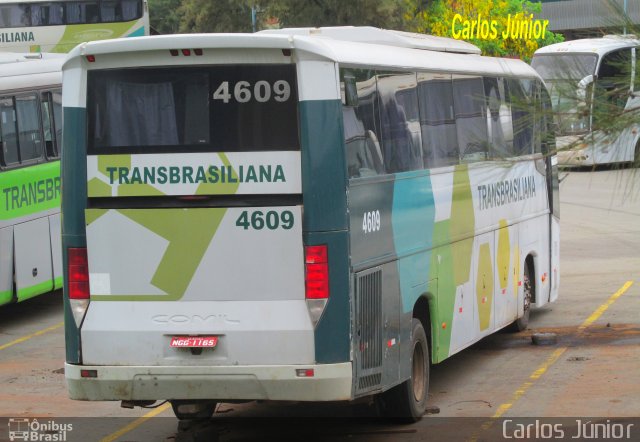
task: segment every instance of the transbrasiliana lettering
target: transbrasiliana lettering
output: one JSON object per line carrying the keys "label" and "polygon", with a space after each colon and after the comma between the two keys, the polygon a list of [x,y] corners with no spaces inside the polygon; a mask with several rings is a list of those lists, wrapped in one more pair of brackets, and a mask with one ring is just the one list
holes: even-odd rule
{"label": "transbrasiliana lettering", "polygon": [[480,185],[477,187],[478,193],[479,209],[482,210],[496,207],[534,197],[536,193],[535,180],[533,176],[521,177],[486,185]]}
{"label": "transbrasiliana lettering", "polygon": [[287,182],[282,165],[239,166],[235,168],[223,165],[205,167],[177,166],[121,167],[106,167],[110,184],[213,184],[236,183],[266,183]]}

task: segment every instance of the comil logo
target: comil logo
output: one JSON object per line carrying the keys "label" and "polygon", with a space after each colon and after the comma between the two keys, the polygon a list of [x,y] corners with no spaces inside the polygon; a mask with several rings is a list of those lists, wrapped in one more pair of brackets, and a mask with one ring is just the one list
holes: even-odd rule
{"label": "comil logo", "polygon": [[67,441],[67,434],[73,430],[72,424],[61,424],[51,420],[41,422],[37,419],[21,418],[10,418],[8,421],[9,441],[15,441],[62,442]]}

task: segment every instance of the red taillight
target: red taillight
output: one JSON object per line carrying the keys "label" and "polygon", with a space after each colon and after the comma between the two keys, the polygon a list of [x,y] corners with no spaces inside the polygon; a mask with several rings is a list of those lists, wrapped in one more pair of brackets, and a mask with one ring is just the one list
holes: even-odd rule
{"label": "red taillight", "polygon": [[203,54],[203,50],[199,48],[195,48],[197,49],[194,49],[194,54],[197,56],[202,56]]}
{"label": "red taillight", "polygon": [[305,277],[306,299],[325,299],[329,298],[329,278],[327,245],[320,245],[318,246],[305,246]]}
{"label": "red taillight", "polygon": [[68,291],[70,299],[89,299],[89,278],[87,252],[86,248],[68,248]]}
{"label": "red taillight", "polygon": [[170,49],[170,54],[173,56],[177,56],[179,55],[179,51],[176,49]]}
{"label": "red taillight", "polygon": [[92,63],[95,62],[95,56],[93,55],[87,55],[86,57],[87,61]]}
{"label": "red taillight", "polygon": [[190,49],[182,49],[181,51],[183,56],[190,56],[191,54],[191,53]]}

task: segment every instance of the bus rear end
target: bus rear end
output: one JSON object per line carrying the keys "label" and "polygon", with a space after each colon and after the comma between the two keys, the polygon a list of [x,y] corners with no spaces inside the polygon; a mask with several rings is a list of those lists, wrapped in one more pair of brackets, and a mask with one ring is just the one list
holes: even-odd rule
{"label": "bus rear end", "polygon": [[[345,185],[338,167],[330,166],[315,183],[303,181],[313,143],[332,143],[331,133],[323,139],[312,134],[310,111],[318,105],[305,102],[299,69],[305,69],[284,39],[270,37],[261,49],[248,49],[251,36],[229,37],[244,49],[196,45],[197,37],[140,42],[93,43],[75,50],[64,68],[65,156],[63,160],[63,224],[67,363],[65,371],[71,398],[82,400],[120,400],[132,403],[166,399],[185,404],[231,400],[338,400],[351,398],[352,369],[349,356],[347,265],[329,275],[329,268],[347,259],[345,223],[334,225],[313,197],[328,180],[329,187]],[[329,349],[322,349],[324,339],[334,339]],[[336,70],[332,63],[321,63],[324,69]],[[339,122],[339,102],[335,99],[336,117]]]}

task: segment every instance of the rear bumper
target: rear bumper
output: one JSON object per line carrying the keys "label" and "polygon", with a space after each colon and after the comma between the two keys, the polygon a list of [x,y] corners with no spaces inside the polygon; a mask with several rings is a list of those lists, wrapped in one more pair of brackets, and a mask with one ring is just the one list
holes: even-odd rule
{"label": "rear bumper", "polygon": [[[65,374],[70,398],[78,400],[155,400],[180,399],[251,400],[339,401],[352,399],[352,362],[345,363],[312,365],[261,366],[95,366],[65,364]],[[314,369],[314,377],[296,377],[296,369]],[[96,370],[97,378],[81,378],[81,370]]]}

